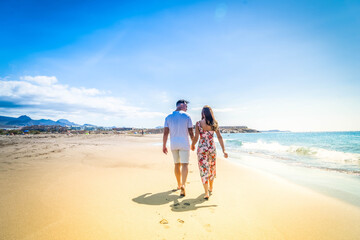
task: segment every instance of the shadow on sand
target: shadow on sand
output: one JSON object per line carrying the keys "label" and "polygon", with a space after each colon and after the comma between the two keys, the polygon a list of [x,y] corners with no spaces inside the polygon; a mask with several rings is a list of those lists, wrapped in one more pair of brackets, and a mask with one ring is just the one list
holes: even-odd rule
{"label": "shadow on sand", "polygon": [[193,211],[200,208],[213,207],[217,207],[217,205],[204,205],[198,206],[208,201],[204,199],[204,194],[199,195],[197,198],[190,199],[185,197],[181,197],[174,194],[177,190],[171,190],[154,194],[150,193],[146,193],[132,199],[135,202],[139,204],[152,205],[162,205],[172,203],[170,206],[171,210],[175,212]]}

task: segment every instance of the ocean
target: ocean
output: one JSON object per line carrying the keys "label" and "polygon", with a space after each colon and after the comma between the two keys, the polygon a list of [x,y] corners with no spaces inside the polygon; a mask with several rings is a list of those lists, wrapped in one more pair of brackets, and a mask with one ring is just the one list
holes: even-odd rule
{"label": "ocean", "polygon": [[[229,161],[242,166],[249,167],[255,170],[264,172],[273,176],[280,177],[294,183],[302,185],[321,193],[340,199],[349,203],[360,207],[360,132],[263,132],[261,133],[242,133],[222,134],[226,149],[229,155]],[[217,149],[218,155],[221,155],[221,147],[217,142]]]}
{"label": "ocean", "polygon": [[301,132],[297,133],[289,132],[266,132],[262,133],[248,133],[222,134],[227,150],[234,158],[239,153],[245,153],[281,162],[285,164],[299,166],[307,168],[315,168],[327,171],[335,171],[355,175],[360,175],[360,132]]}

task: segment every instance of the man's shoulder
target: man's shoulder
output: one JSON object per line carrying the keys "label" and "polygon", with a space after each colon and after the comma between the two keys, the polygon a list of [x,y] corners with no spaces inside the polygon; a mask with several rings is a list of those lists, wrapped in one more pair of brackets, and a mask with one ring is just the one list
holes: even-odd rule
{"label": "man's shoulder", "polygon": [[177,118],[183,119],[181,118],[187,118],[191,119],[190,115],[187,113],[183,111],[174,111],[173,113],[169,114],[166,118],[166,120]]}
{"label": "man's shoulder", "polygon": [[170,113],[172,114],[167,115],[166,119],[171,118],[173,115],[174,117],[175,112]]}
{"label": "man's shoulder", "polygon": [[180,114],[183,116],[190,118],[190,116],[187,112],[181,111],[180,110]]}

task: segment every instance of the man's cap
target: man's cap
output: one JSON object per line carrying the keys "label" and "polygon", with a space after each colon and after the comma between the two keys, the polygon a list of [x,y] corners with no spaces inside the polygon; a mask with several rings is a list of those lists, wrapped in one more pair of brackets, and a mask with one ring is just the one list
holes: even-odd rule
{"label": "man's cap", "polygon": [[189,101],[182,99],[180,100],[178,100],[176,104],[176,106],[179,106],[181,104],[188,104],[189,102]]}

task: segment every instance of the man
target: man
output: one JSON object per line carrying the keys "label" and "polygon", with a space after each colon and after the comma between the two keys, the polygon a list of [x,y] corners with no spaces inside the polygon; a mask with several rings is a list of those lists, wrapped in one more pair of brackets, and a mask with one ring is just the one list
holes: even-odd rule
{"label": "man", "polygon": [[186,113],[188,101],[184,100],[179,100],[176,104],[176,110],[171,114],[167,116],[165,120],[163,140],[163,151],[166,155],[168,152],[166,145],[169,133],[170,133],[170,144],[175,166],[174,171],[176,178],[178,186],[177,190],[181,189],[180,196],[185,196],[185,185],[188,173],[188,168],[190,153],[190,148],[189,135],[192,141],[194,136],[193,131],[193,125],[190,116]]}

